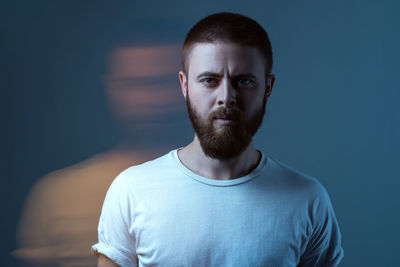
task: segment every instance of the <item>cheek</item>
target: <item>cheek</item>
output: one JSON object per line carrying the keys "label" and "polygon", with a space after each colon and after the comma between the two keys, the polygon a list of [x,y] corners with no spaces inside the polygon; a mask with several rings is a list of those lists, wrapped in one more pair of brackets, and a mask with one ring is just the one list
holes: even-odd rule
{"label": "cheek", "polygon": [[258,102],[262,99],[263,95],[258,91],[254,91],[256,90],[252,91],[245,92],[240,96],[242,104],[246,106],[246,108],[250,109],[254,106],[256,106]]}
{"label": "cheek", "polygon": [[213,92],[206,90],[203,88],[197,88],[193,85],[189,84],[187,93],[189,98],[190,98],[191,105],[195,108],[199,115],[204,116],[208,115],[208,114],[212,109],[214,105],[215,96],[213,96]]}
{"label": "cheek", "polygon": [[246,113],[252,113],[259,109],[263,104],[264,99],[265,95],[265,92],[261,92],[257,91],[257,92],[248,93],[248,94],[242,96],[242,107],[245,111],[246,109]]}

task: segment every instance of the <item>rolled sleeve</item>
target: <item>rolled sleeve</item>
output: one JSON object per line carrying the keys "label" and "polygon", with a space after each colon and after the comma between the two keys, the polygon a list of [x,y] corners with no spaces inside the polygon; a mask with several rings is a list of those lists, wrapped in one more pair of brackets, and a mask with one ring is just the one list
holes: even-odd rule
{"label": "rolled sleeve", "polygon": [[92,246],[92,253],[98,255],[99,253],[104,255],[117,264],[123,267],[128,266],[137,266],[137,259],[135,248],[135,235],[132,229],[134,201],[133,196],[128,191],[128,187],[122,174],[120,174],[114,181],[107,192],[103,205],[98,228],[98,243]]}
{"label": "rolled sleeve", "polygon": [[127,266],[137,267],[137,262],[135,258],[112,247],[102,243],[98,243],[94,245],[93,245],[91,249],[92,249],[92,253],[96,255],[100,254],[104,255],[117,264],[124,267]]}

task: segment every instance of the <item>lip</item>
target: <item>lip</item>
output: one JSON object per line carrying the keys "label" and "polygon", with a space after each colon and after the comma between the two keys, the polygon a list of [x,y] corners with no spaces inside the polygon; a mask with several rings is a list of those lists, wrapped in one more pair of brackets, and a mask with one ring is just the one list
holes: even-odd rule
{"label": "lip", "polygon": [[223,125],[228,125],[236,123],[236,120],[234,120],[226,118],[215,118],[215,120],[218,124]]}
{"label": "lip", "polygon": [[233,120],[236,120],[232,117],[228,116],[217,116],[215,117],[214,118],[214,119],[229,120],[235,121]]}

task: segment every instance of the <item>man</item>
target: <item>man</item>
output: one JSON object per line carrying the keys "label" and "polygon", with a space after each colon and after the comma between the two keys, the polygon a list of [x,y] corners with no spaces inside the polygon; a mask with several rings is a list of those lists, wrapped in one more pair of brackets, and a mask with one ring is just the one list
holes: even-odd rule
{"label": "man", "polygon": [[343,257],[339,228],[327,193],[317,180],[294,170],[255,149],[252,138],[261,124],[267,100],[270,96],[275,77],[270,73],[272,65],[271,45],[264,29],[252,19],[233,13],[218,13],[202,19],[190,30],[183,45],[182,70],[179,75],[182,90],[195,133],[194,140],[184,148],[174,150],[162,157],[124,171],[115,179],[106,196],[98,228],[99,242],[91,248],[99,257],[98,266],[233,266],[337,266]]}

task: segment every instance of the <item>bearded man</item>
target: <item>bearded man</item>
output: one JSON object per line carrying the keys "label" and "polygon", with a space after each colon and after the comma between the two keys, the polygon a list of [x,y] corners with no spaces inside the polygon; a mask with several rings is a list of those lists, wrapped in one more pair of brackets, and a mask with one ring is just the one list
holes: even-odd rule
{"label": "bearded man", "polygon": [[98,257],[98,266],[327,266],[337,266],[343,257],[339,227],[327,192],[317,180],[290,168],[255,148],[252,139],[260,126],[265,112],[265,107],[273,86],[275,77],[271,74],[272,62],[272,49],[267,33],[256,21],[242,15],[230,13],[218,13],[200,20],[188,33],[183,46],[182,57],[182,69],[179,73],[179,79],[195,134],[191,143],[152,161],[127,169],[116,178],[108,191],[103,207],[98,229],[99,242],[91,248]]}

